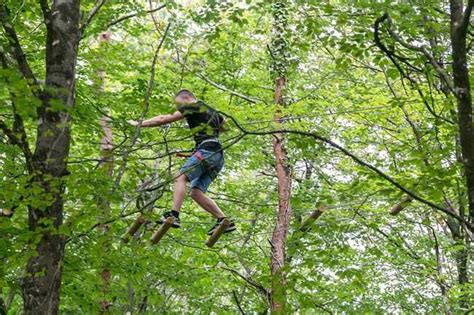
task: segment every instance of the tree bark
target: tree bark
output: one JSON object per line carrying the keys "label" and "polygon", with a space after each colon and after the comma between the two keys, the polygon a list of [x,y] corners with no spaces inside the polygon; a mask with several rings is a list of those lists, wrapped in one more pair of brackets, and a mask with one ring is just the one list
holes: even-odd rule
{"label": "tree bark", "polygon": [[[105,116],[101,118],[99,123],[102,129],[103,136],[100,142],[100,160],[99,167],[112,182],[113,166],[113,160],[112,129],[108,123],[110,119]],[[99,303],[100,314],[104,314],[108,311],[112,304],[111,302],[107,300],[107,294],[109,291],[111,279],[112,277],[108,259],[105,256],[102,263],[103,264],[103,268],[101,272],[102,287],[101,291],[103,295],[103,299]],[[98,222],[101,224],[101,232],[106,235],[109,230],[109,225],[101,223],[110,217],[110,204],[108,200],[105,196],[99,196],[97,202],[98,207],[101,212]],[[112,240],[108,235],[102,245],[104,252],[111,246]],[[103,86],[101,86],[100,92],[103,92]],[[103,77],[102,80],[103,85]]]}
{"label": "tree bark", "polygon": [[[100,155],[99,170],[112,182],[114,161],[113,150],[113,133],[112,128],[109,123],[111,119],[105,115],[98,120],[102,131],[102,137],[100,141]],[[101,291],[102,293],[102,298],[99,302],[99,314],[103,314],[110,310],[112,303],[106,298],[109,291],[112,275],[107,257],[104,257],[102,263],[101,277],[102,285]],[[101,224],[110,217],[110,203],[106,196],[102,196],[97,196],[97,205],[100,212],[98,219],[98,221],[101,225],[101,232],[105,235],[109,230],[109,224]],[[98,87],[97,94],[98,100],[105,93],[105,86],[106,74],[105,69],[98,69],[97,73],[98,79]],[[110,39],[110,34],[106,32],[100,34],[98,39],[101,46],[106,46]],[[107,236],[102,245],[103,250],[106,251],[111,246],[112,240],[110,236]],[[103,52],[101,50],[99,57],[102,59]]]}
{"label": "tree bark", "polygon": [[[291,197],[291,169],[288,163],[287,153],[284,144],[285,137],[281,132],[274,135],[272,143],[275,157],[275,167],[278,184],[278,212],[275,226],[271,240],[271,273],[272,277],[271,308],[272,313],[277,314],[282,314],[286,313],[286,277],[284,269],[286,258],[286,245],[291,215],[290,195]],[[279,108],[284,105],[284,91],[286,87],[286,64],[287,44],[286,40],[287,10],[285,1],[278,1],[274,3],[273,9],[274,23],[273,28],[274,36],[272,45],[273,69],[275,76],[275,92],[274,97],[277,107],[274,116],[275,123],[281,125],[281,114]]]}
{"label": "tree bark", "polygon": [[32,245],[36,252],[34,256],[28,260],[26,269],[27,273],[22,282],[22,290],[25,314],[58,314],[59,309],[62,262],[64,254],[64,237],[59,233],[58,229],[63,222],[63,211],[64,176],[68,175],[67,166],[67,158],[69,153],[70,139],[70,117],[68,110],[75,104],[75,72],[79,38],[79,25],[80,7],[79,0],[58,0],[53,2],[51,10],[44,10],[47,31],[46,48],[46,73],[45,88],[41,95],[42,105],[38,110],[38,122],[36,146],[33,156],[33,163],[34,169],[30,185],[40,190],[35,196],[36,200],[41,201],[39,206],[29,205],[28,220],[29,229],[37,234],[39,240]]}
{"label": "tree bark", "polygon": [[[458,275],[458,283],[462,286],[469,283],[468,270],[467,263],[468,265],[468,243],[468,239],[465,239],[463,231],[461,228],[461,224],[456,220],[448,217],[446,221],[450,231],[453,239],[457,245],[461,245],[464,247],[455,253],[456,266]],[[460,305],[463,308],[467,308],[468,305],[465,298],[461,296]],[[464,288],[461,288],[461,291],[464,292]]]}
{"label": "tree bark", "polygon": [[469,18],[464,16],[463,7],[463,2],[460,0],[450,0],[451,20],[452,67],[454,85],[458,107],[458,118],[460,142],[466,179],[469,207],[469,218],[470,222],[474,222],[474,131],[472,115],[472,98],[470,86],[470,80],[467,59],[466,38],[468,25],[465,25],[465,17],[469,22]]}
{"label": "tree bark", "polygon": [[[462,162],[464,167],[464,171],[468,201],[468,221],[474,224],[474,129],[472,115],[472,98],[467,57],[466,39],[472,7],[474,1],[469,0],[466,10],[463,9],[463,0],[450,0],[450,30],[452,50],[452,63],[454,91],[457,100],[459,135],[460,141]],[[463,285],[469,282],[467,274],[467,262],[468,258],[466,250],[462,250],[457,255],[458,280],[459,284]],[[466,309],[471,305],[467,296],[463,293],[460,298],[460,304],[461,308]],[[452,237],[457,241],[462,241],[460,237]],[[460,288],[464,292],[465,288]]]}

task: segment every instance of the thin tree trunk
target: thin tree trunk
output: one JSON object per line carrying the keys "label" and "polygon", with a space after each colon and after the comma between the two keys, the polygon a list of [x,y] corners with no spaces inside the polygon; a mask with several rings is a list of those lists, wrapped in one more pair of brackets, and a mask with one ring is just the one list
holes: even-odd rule
{"label": "thin tree trunk", "polygon": [[[108,117],[102,117],[100,121],[101,129],[102,127],[103,136],[101,140],[100,151],[100,157],[101,161],[99,167],[112,181],[113,164],[112,145],[112,130],[108,123]],[[105,256],[103,263],[103,268],[101,272],[102,288],[103,299],[99,303],[100,313],[102,314],[108,311],[112,303],[106,299],[106,297],[110,287],[111,276],[111,272],[107,258]],[[110,217],[110,204],[105,196],[100,196],[97,202],[101,215],[98,219],[99,223]],[[111,239],[107,236],[102,245],[104,251],[107,251],[111,244]],[[101,229],[102,233],[106,234],[110,227],[106,224],[102,224]]]}
{"label": "thin tree trunk", "polygon": [[[286,276],[283,270],[286,256],[286,243],[291,215],[291,207],[290,203],[291,189],[291,172],[288,164],[287,153],[284,146],[284,136],[281,134],[275,134],[273,141],[273,146],[275,157],[275,166],[278,183],[278,212],[275,226],[271,240],[272,252],[271,262],[272,284],[272,312],[277,313],[281,313],[285,312],[286,296]],[[285,86],[285,82],[284,78],[277,79],[275,96],[277,103],[281,102],[281,93]]]}
{"label": "thin tree trunk", "polygon": [[[462,160],[464,168],[469,207],[468,206],[469,215],[468,222],[474,223],[474,129],[472,115],[472,96],[470,86],[470,80],[467,59],[466,39],[473,2],[474,1],[470,0],[465,13],[462,0],[450,0],[450,14],[452,57],[452,63],[454,90],[458,106],[458,120]],[[457,261],[459,276],[459,283],[462,285],[469,282],[466,269],[468,257],[466,251],[461,251],[457,257]],[[461,308],[467,309],[470,304],[466,295],[462,294],[460,301]],[[464,287],[460,289],[464,292]]]}
{"label": "thin tree trunk", "polygon": [[461,308],[467,309],[468,305],[467,299],[464,294],[465,290],[464,285],[469,283],[467,263],[469,258],[468,253],[468,244],[469,240],[465,239],[463,231],[459,222],[452,218],[447,218],[447,223],[451,233],[453,239],[457,245],[461,245],[464,247],[461,249],[456,251],[455,254],[456,265],[458,276],[458,282],[461,286],[461,290],[462,294],[459,302]]}
{"label": "thin tree trunk", "polygon": [[469,218],[470,222],[474,222],[474,131],[472,115],[472,97],[471,93],[469,71],[467,61],[466,39],[467,27],[464,23],[463,2],[460,0],[451,0],[451,26],[452,64],[454,84],[458,106],[458,111],[460,142],[462,150],[462,160],[464,164],[469,205]]}
{"label": "thin tree trunk", "polygon": [[[275,157],[275,167],[278,183],[278,212],[275,226],[271,240],[271,272],[272,278],[271,307],[272,313],[281,314],[286,313],[286,276],[284,271],[286,251],[286,245],[291,215],[290,195],[291,197],[291,170],[288,164],[288,159],[284,144],[285,138],[283,134],[278,133],[274,135],[272,143]],[[272,45],[273,69],[275,73],[275,92],[274,96],[277,107],[274,117],[276,123],[281,125],[281,114],[279,108],[284,105],[284,100],[283,96],[286,85],[286,58],[287,44],[286,40],[287,10],[285,1],[276,1],[273,7],[274,23],[274,36]]]}
{"label": "thin tree trunk", "polygon": [[[113,152],[113,134],[112,129],[109,124],[110,118],[104,115],[99,121],[102,131],[102,137],[100,143],[100,155],[99,170],[112,181],[114,161]],[[101,273],[102,286],[101,290],[103,297],[99,302],[100,315],[106,313],[109,309],[112,303],[106,299],[110,287],[111,275],[111,271],[106,257],[104,257],[103,266]],[[97,201],[97,205],[100,211],[100,216],[97,218],[99,223],[107,220],[110,216],[110,204],[106,196],[98,196]],[[102,96],[105,91],[105,84],[106,74],[104,69],[98,69],[98,99]],[[101,45],[106,45],[110,38],[110,33],[103,33],[99,35],[99,41]],[[111,241],[110,237],[106,237],[102,245],[105,252],[109,247],[110,249]],[[104,235],[110,230],[108,224],[101,224],[101,230]]]}
{"label": "thin tree trunk", "polygon": [[[29,212],[28,221],[30,230],[38,234],[39,240],[32,245],[35,254],[27,263],[26,274],[22,282],[22,291],[24,302],[24,313],[29,314],[58,314],[59,310],[60,292],[62,269],[62,262],[64,254],[64,237],[57,231],[63,222],[63,197],[65,185],[63,177],[67,175],[67,158],[69,153],[70,139],[70,116],[67,110],[75,104],[75,72],[79,38],[79,23],[80,9],[79,0],[58,0],[53,2],[51,10],[45,10],[45,21],[47,28],[46,51],[46,70],[45,91],[41,94],[43,104],[38,110],[38,122],[36,146],[33,156],[33,165],[34,169],[30,186],[41,189],[39,193],[35,195],[35,200],[42,204],[38,206],[29,206]],[[57,109],[57,104],[61,104],[65,109]]]}

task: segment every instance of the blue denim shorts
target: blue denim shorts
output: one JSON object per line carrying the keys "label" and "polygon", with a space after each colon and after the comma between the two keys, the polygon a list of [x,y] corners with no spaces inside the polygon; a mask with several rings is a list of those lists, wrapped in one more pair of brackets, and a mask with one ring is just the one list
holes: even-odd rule
{"label": "blue denim shorts", "polygon": [[209,186],[224,166],[224,158],[223,151],[210,151],[201,149],[197,149],[193,154],[180,169],[180,173],[185,175],[191,184],[191,188],[197,188],[203,192],[206,192]]}

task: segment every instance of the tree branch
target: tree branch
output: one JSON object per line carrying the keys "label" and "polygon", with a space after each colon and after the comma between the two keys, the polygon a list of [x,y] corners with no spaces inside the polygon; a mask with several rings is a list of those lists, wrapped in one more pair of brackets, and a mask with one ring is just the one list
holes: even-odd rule
{"label": "tree branch", "polygon": [[[11,129],[6,125],[4,121],[0,120],[0,128],[7,137],[11,145],[16,145],[20,148],[24,155],[26,161],[26,165],[29,172],[32,173],[33,169],[32,154],[27,141],[26,140],[26,133],[22,132],[20,128],[14,126],[14,130]],[[14,131],[18,131],[21,137],[17,137]]]}
{"label": "tree branch", "polygon": [[[228,93],[231,95],[235,96],[253,104],[258,103],[260,100],[251,97],[230,89],[226,87],[215,82],[203,74],[201,73],[197,73],[196,75],[203,80],[214,87],[220,90]],[[192,71],[190,67],[183,63],[178,60],[174,60],[180,64],[185,68],[190,71]]]}
{"label": "tree branch", "polygon": [[[31,173],[33,170],[32,152],[30,150],[24,125],[23,120],[16,110],[15,101],[15,94],[11,91],[9,85],[8,88],[12,104],[13,110],[14,121],[13,125],[13,129],[9,129],[3,121],[0,121],[0,129],[2,129],[7,136],[11,144],[19,146],[23,153],[25,158],[28,171]],[[6,57],[0,50],[0,62],[3,69],[8,69],[8,65],[7,62]],[[5,78],[7,85],[9,82],[8,78]]]}
{"label": "tree branch", "polygon": [[15,135],[11,129],[6,125],[4,121],[0,120],[0,128],[7,137],[11,145],[18,145],[20,141]]}
{"label": "tree branch", "polygon": [[258,290],[261,293],[268,299],[269,295],[270,297],[270,292],[262,285],[256,282],[252,279],[243,275],[237,271],[233,269],[225,267],[220,267],[223,269],[232,273],[236,275]]}
{"label": "tree branch", "polygon": [[281,133],[293,134],[297,135],[310,137],[327,144],[347,156],[360,165],[371,170],[390,183],[414,199],[430,207],[438,210],[464,223],[472,231],[474,231],[474,225],[467,221],[458,214],[453,212],[430,201],[418,195],[414,192],[404,186],[390,176],[386,174],[381,170],[374,166],[364,161],[353,153],[333,141],[318,134],[310,132],[297,130],[284,129],[268,131],[250,131],[245,129],[239,124],[235,118],[225,113],[221,112],[222,115],[232,120],[239,130],[243,132],[246,135],[271,135]]}
{"label": "tree branch", "polygon": [[253,104],[258,103],[258,100],[240,93],[236,91],[231,90],[224,86],[218,84],[202,74],[197,74],[200,78],[214,87],[220,90],[228,93],[234,96],[238,97],[247,101]]}
{"label": "tree branch", "polygon": [[164,5],[159,6],[156,8],[150,10],[133,13],[123,16],[114,21],[110,22],[106,27],[107,29],[128,19],[135,17],[141,14],[148,14],[156,12],[166,7],[166,4],[162,4]]}
{"label": "tree branch", "polygon": [[376,19],[375,23],[374,24],[374,40],[377,46],[381,50],[382,50],[392,62],[403,77],[408,79],[410,82],[414,83],[414,80],[410,77],[408,76],[395,59],[395,57],[399,57],[393,53],[395,52],[389,50],[382,42],[381,38],[380,37],[380,26],[386,18],[386,17],[385,13],[382,17]]}
{"label": "tree branch", "polygon": [[[164,33],[155,51],[154,57],[152,62],[151,69],[150,80],[149,78],[147,89],[145,93],[145,107],[139,119],[140,123],[136,126],[134,134],[131,140],[131,147],[134,146],[140,134],[141,124],[144,118],[148,111],[155,78],[156,66],[158,59],[159,53],[164,42],[167,38],[171,23],[168,23]],[[118,171],[118,174],[114,182],[114,185],[112,189],[113,193],[120,184],[120,182],[125,171],[129,151],[128,153],[124,155],[123,161]]]}
{"label": "tree branch", "polygon": [[29,84],[33,89],[35,96],[39,97],[40,85],[29,65],[19,40],[17,34],[10,21],[9,18],[8,8],[4,5],[0,5],[0,21],[3,27],[11,45],[13,49],[13,55],[18,65],[20,71]]}
{"label": "tree branch", "polygon": [[466,8],[464,12],[463,19],[461,27],[461,30],[466,33],[469,27],[470,22],[470,18],[474,5],[474,0],[469,0],[467,4]]}
{"label": "tree branch", "polygon": [[45,20],[45,24],[49,24],[48,23],[47,19],[48,21],[50,18],[50,8],[47,0],[39,0],[40,4],[43,14]]}
{"label": "tree branch", "polygon": [[96,4],[95,5],[89,13],[85,20],[82,24],[79,30],[80,34],[81,39],[83,35],[85,31],[85,30],[91,22],[95,16],[101,8],[106,2],[108,0],[96,0]]}
{"label": "tree branch", "polygon": [[376,23],[382,23],[387,20],[388,27],[387,29],[390,35],[399,43],[404,47],[410,50],[421,52],[425,56],[436,71],[445,82],[454,95],[456,94],[452,80],[449,76],[439,64],[434,57],[434,56],[429,53],[425,46],[417,46],[409,43],[402,38],[399,34],[395,32],[392,20],[388,13],[384,13],[384,15],[378,19],[377,19]]}
{"label": "tree branch", "polygon": [[237,292],[234,290],[232,291],[233,297],[239,310],[240,314],[245,315],[245,313],[242,307],[239,299],[237,295]]}

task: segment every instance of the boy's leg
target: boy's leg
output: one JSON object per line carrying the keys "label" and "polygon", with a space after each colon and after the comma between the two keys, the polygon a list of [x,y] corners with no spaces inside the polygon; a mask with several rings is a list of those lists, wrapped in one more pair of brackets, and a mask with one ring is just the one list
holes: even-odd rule
{"label": "boy's leg", "polygon": [[184,174],[180,174],[175,180],[174,186],[173,197],[173,203],[172,210],[179,212],[182,206],[186,193],[186,185],[188,180],[186,176]]}
{"label": "boy's leg", "polygon": [[[212,235],[215,231],[221,224],[226,216],[225,215],[216,203],[201,190],[199,188],[193,187],[191,191],[191,195],[194,200],[205,210],[214,216],[217,220],[216,224],[208,231],[208,235]],[[236,225],[232,219],[230,223],[227,227],[223,233],[228,233],[236,230]]]}
{"label": "boy's leg", "polygon": [[180,173],[175,179],[173,195],[173,205],[171,211],[165,212],[157,222],[163,224],[167,218],[172,217],[174,218],[172,227],[176,228],[180,228],[179,212],[182,206],[186,192],[186,184],[188,180],[184,174]]}
{"label": "boy's leg", "polygon": [[201,162],[197,157],[197,156],[193,154],[180,169],[179,174],[175,179],[174,185],[173,196],[173,201],[172,210],[176,212],[177,215],[181,209],[184,199],[186,195],[186,190],[187,182],[191,182],[191,183],[197,179],[202,175],[203,169]]}
{"label": "boy's leg", "polygon": [[225,217],[225,215],[219,207],[214,201],[198,188],[193,187],[191,191],[191,195],[192,199],[198,203],[202,208],[214,216],[215,218],[220,219]]}

